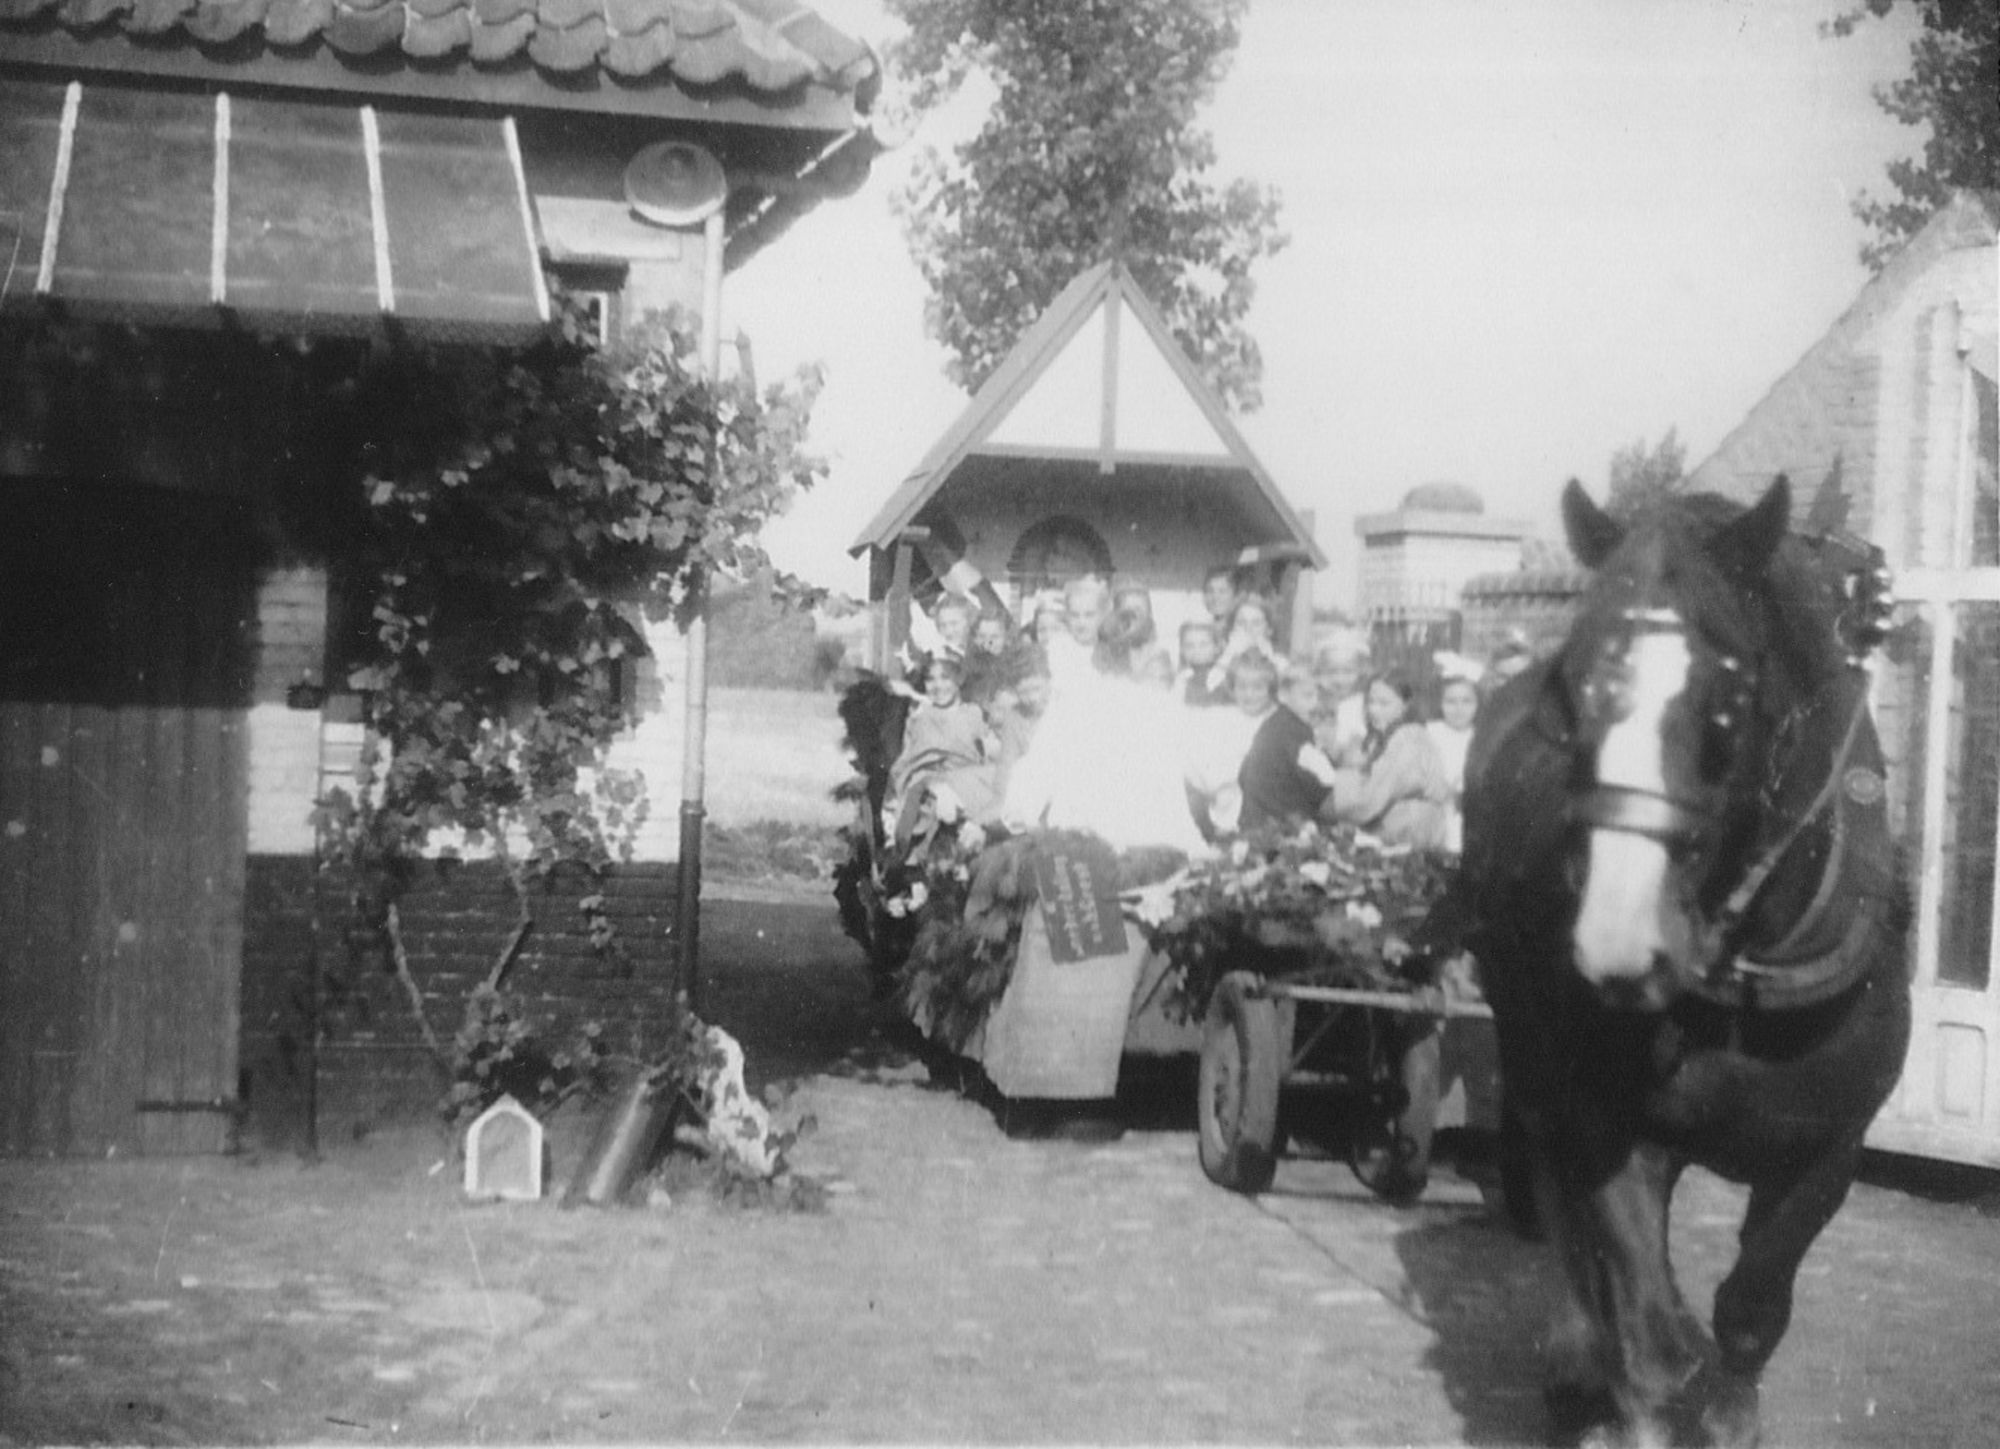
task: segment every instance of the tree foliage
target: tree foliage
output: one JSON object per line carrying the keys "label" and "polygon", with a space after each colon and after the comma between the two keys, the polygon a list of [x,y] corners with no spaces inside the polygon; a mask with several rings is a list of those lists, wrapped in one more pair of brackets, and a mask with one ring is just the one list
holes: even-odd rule
{"label": "tree foliage", "polygon": [[[687,618],[706,574],[765,566],[756,532],[820,471],[803,447],[817,376],[758,391],[748,380],[702,376],[690,328],[661,322],[613,352],[596,351],[571,317],[525,353],[393,349],[350,380],[352,416],[366,421],[359,447],[359,520],[345,553],[367,619],[345,684],[364,695],[366,734],[359,792],[332,791],[318,815],[339,860],[354,870],[364,915],[387,934],[405,982],[393,906],[413,867],[438,845],[490,849],[504,864],[521,914],[514,936],[486,978],[494,989],[531,923],[528,885],[568,863],[596,872],[627,851],[647,808],[642,779],[607,767],[608,750],[629,720],[621,669],[648,653],[641,616]],[[585,897],[596,942],[610,943],[599,897]]]}
{"label": "tree foliage", "polygon": [[911,28],[888,56],[918,112],[934,107],[976,74],[989,80],[996,94],[982,129],[948,155],[927,151],[899,202],[906,238],[932,294],[926,312],[933,335],[953,353],[953,380],[976,390],[1065,285],[1090,266],[1112,255],[1123,259],[1197,367],[1228,405],[1248,411],[1259,404],[1262,356],[1243,324],[1254,294],[1252,266],[1283,248],[1277,193],[1247,180],[1216,182],[1214,141],[1193,120],[1229,68],[1244,0],[891,0],[889,8]]}
{"label": "tree foliage", "polygon": [[1851,204],[1854,213],[1870,231],[1860,256],[1875,271],[1947,201],[1953,188],[2000,188],[2000,0],[1867,0],[1828,23],[1829,34],[1846,37],[1867,20],[1885,17],[1900,4],[1914,7],[1922,26],[1912,44],[1910,72],[1900,80],[1875,91],[1876,104],[1903,125],[1929,127],[1919,156],[1892,160],[1885,169],[1895,194],[1888,198],[1864,193]]}
{"label": "tree foliage", "polygon": [[1629,518],[1645,511],[1686,488],[1685,446],[1678,438],[1676,428],[1669,427],[1656,446],[1649,448],[1643,437],[1616,451],[1610,461],[1607,509],[1614,517]]}

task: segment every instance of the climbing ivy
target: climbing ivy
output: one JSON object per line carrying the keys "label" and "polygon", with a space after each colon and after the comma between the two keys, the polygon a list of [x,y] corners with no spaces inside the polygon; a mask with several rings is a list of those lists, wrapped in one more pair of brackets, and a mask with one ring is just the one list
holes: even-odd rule
{"label": "climbing ivy", "polygon": [[[628,851],[649,807],[642,778],[608,766],[608,750],[631,719],[623,678],[648,651],[641,618],[690,620],[706,577],[765,565],[757,531],[822,471],[805,446],[816,373],[759,390],[748,376],[704,377],[686,318],[657,318],[612,350],[593,346],[577,314],[568,309],[537,345],[518,352],[396,348],[377,355],[343,383],[347,415],[357,420],[358,506],[345,561],[361,619],[344,685],[362,696],[365,734],[356,790],[329,790],[315,814],[331,860],[350,872],[363,922],[384,940],[434,1055],[447,1066],[451,1055],[426,1022],[402,943],[396,904],[423,858],[488,851],[502,864],[516,907],[516,924],[481,985],[489,1008],[533,923],[534,885],[569,865],[595,875]],[[593,942],[616,949],[599,893],[582,898]]]}

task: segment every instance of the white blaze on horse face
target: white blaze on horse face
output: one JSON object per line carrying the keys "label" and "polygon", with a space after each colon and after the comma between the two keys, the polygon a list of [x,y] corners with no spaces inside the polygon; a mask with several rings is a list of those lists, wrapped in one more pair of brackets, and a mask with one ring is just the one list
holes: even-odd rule
{"label": "white blaze on horse face", "polygon": [[[1591,832],[1587,875],[1574,936],[1577,965],[1592,983],[1644,977],[1668,949],[1669,855],[1663,842],[1631,831],[1596,829]],[[1667,793],[1664,727],[1669,706],[1687,687],[1692,658],[1684,634],[1674,631],[1641,633],[1631,641],[1629,660],[1629,711],[1609,726],[1598,752],[1598,784],[1663,796]]]}

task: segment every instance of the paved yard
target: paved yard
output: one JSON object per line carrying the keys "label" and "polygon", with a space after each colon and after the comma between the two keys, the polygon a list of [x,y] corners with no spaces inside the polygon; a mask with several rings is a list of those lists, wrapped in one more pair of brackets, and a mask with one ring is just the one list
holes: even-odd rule
{"label": "paved yard", "polygon": [[[463,1205],[449,1144],[423,1125],[343,1145],[321,1162],[0,1163],[0,1442],[1003,1442],[1501,1444],[1533,1441],[1542,1425],[1533,1378],[1535,1253],[1489,1222],[1472,1187],[1446,1174],[1413,1210],[1377,1204],[1334,1162],[1287,1160],[1272,1193],[1252,1202],[1209,1185],[1173,1102],[1153,1102],[1116,1141],[1010,1140],[984,1106],[945,1089],[871,1028],[862,972],[822,904],[713,903],[707,923],[710,1013],[742,1035],[760,1072],[800,1082],[791,1107],[814,1117],[795,1166],[828,1190],[819,1213],[750,1212],[690,1199],[665,1210]],[[1865,1183],[1806,1265],[1795,1326],[1767,1383],[1767,1443],[1788,1446],[2000,1443],[2000,1386],[1991,1369],[1991,1322],[2000,1276],[2000,1227],[1976,1199],[1941,1201]],[[1698,1176],[1676,1205],[1683,1278],[1702,1302],[1726,1262],[1738,1199],[1731,1188]]]}

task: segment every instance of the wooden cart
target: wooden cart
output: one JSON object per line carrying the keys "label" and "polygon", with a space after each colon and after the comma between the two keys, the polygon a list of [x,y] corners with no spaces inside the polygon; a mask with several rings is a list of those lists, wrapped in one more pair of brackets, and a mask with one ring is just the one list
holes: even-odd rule
{"label": "wooden cart", "polygon": [[[1007,1099],[1042,1102],[1107,1100],[1115,1096],[1123,1062],[1129,1056],[1190,1056],[1202,1048],[1202,1024],[1181,1020],[1168,1008],[1169,966],[1165,957],[1151,950],[1136,923],[1125,922],[1123,948],[1115,952],[1064,959],[1051,942],[1048,913],[1039,901],[1026,913],[1009,983],[985,1020],[956,1051],[979,1066],[995,1090]],[[919,1015],[915,1025],[929,1033],[931,1025]]]}
{"label": "wooden cart", "polygon": [[1497,1130],[1500,1114],[1490,1007],[1432,985],[1378,990],[1322,983],[1308,964],[1291,972],[1230,971],[1211,994],[1202,1037],[1197,1104],[1198,1154],[1205,1173],[1219,1185],[1254,1195],[1270,1185],[1279,1155],[1293,1136],[1344,1139],[1349,1163],[1360,1181],[1389,1202],[1412,1202],[1426,1187],[1433,1136],[1441,1125]]}
{"label": "wooden cart", "polygon": [[[1213,988],[1204,1019],[1189,1021],[1175,1009],[1173,968],[1114,897],[1085,885],[1070,890],[1059,853],[1022,921],[1007,985],[982,1022],[949,1049],[978,1065],[994,1089],[1008,1101],[1077,1102],[1111,1099],[1127,1056],[1199,1056],[1197,1120],[1199,1160],[1210,1179],[1233,1190],[1256,1194],[1270,1185],[1278,1158],[1292,1138],[1341,1140],[1358,1178],[1387,1201],[1413,1201],[1426,1186],[1432,1141],[1440,1126],[1499,1130],[1498,1074],[1490,1011],[1483,1003],[1435,985],[1399,982],[1366,988],[1333,978],[1311,936],[1284,932],[1244,946],[1242,958]],[[851,901],[880,980],[899,964],[894,933],[882,929],[884,887],[875,832],[863,828]],[[937,1024],[913,1008],[916,1027],[938,1041]],[[1111,873],[1100,859],[1093,868],[1100,882]]]}

